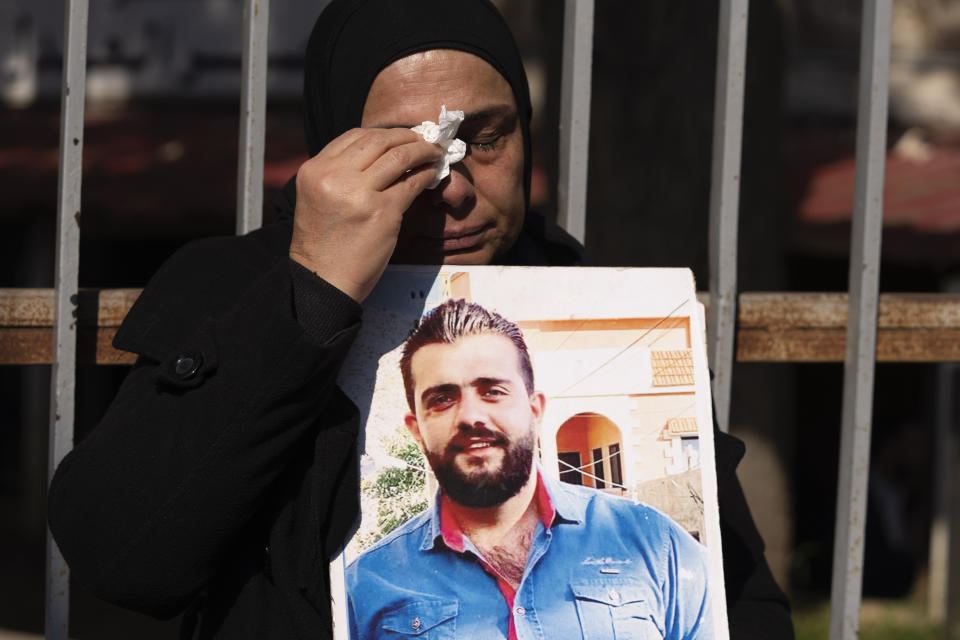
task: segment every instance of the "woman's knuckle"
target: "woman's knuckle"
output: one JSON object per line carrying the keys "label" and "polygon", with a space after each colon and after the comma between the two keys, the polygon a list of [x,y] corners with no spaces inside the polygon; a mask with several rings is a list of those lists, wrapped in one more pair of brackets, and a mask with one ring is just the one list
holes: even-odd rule
{"label": "woman's knuckle", "polygon": [[410,161],[410,154],[408,150],[403,147],[393,147],[389,152],[392,162],[393,162],[401,166],[406,166]]}

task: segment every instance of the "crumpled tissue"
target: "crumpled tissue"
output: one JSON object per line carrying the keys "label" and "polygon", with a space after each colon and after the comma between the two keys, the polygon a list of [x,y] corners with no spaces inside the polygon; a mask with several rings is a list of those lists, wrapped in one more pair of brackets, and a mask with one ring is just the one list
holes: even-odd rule
{"label": "crumpled tissue", "polygon": [[443,149],[445,154],[437,161],[437,177],[426,189],[435,189],[443,179],[449,175],[451,165],[462,160],[466,153],[466,143],[455,137],[459,127],[464,119],[464,112],[460,110],[447,111],[443,104],[437,122],[425,121],[411,130],[422,136],[426,142],[439,144]]}

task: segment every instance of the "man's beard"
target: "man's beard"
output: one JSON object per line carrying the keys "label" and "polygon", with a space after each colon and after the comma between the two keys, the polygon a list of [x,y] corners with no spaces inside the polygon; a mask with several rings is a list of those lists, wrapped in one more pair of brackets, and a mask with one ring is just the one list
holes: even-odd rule
{"label": "man's beard", "polygon": [[490,444],[504,447],[504,456],[500,469],[490,470],[462,471],[455,463],[455,458],[462,450],[450,444],[441,452],[427,451],[426,455],[441,488],[454,502],[467,507],[484,508],[501,504],[518,493],[530,477],[536,440],[536,431],[532,423],[528,432],[516,441],[510,441],[505,435],[483,427],[475,427],[461,432],[460,437],[497,438]]}

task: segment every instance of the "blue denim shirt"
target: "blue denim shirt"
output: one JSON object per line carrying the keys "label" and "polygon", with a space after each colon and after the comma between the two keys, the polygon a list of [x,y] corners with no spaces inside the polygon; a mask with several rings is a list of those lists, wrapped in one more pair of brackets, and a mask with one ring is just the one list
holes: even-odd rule
{"label": "blue denim shirt", "polygon": [[440,503],[402,525],[357,558],[346,570],[351,639],[414,638],[419,640],[506,639],[512,615],[518,640],[581,638],[588,640],[637,639],[713,639],[712,622],[707,584],[706,549],[663,514],[650,507],[590,489],[553,481],[541,475],[557,515],[548,529],[538,522],[523,575],[511,611],[493,576],[479,562],[480,553],[467,539],[462,554],[447,548],[441,536]]}

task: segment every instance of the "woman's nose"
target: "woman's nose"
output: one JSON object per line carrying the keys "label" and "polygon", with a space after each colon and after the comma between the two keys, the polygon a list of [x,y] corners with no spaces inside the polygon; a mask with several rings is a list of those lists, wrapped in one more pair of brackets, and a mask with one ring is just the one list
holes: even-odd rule
{"label": "woman's nose", "polygon": [[443,179],[437,189],[438,194],[437,201],[445,203],[455,210],[475,196],[475,190],[472,181],[465,174],[453,167],[449,175]]}

